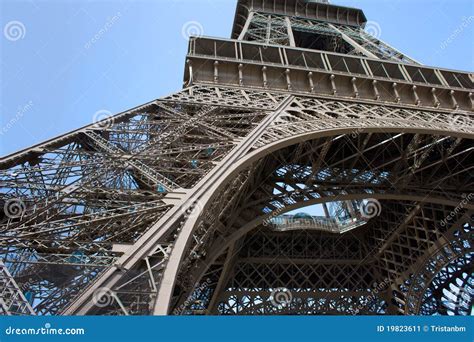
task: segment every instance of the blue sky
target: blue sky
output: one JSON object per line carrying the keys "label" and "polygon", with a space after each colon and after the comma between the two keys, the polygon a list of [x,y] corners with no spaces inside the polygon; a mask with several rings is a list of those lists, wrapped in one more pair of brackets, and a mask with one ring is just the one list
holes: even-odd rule
{"label": "blue sky", "polygon": [[[97,112],[119,112],[179,90],[182,86],[182,80],[187,42],[182,33],[183,25],[190,22],[199,22],[206,36],[229,37],[235,9],[236,0],[77,1],[57,0],[51,1],[29,0],[20,1],[0,0],[0,25],[2,30],[0,38],[1,73],[0,78],[0,155],[5,155],[92,122]],[[381,39],[424,64],[470,71],[474,71],[474,2],[470,0],[429,1],[425,0],[373,0],[369,1],[339,0],[335,4],[362,8],[369,20],[376,22],[381,27]],[[19,22],[22,26],[15,32],[12,22]]]}

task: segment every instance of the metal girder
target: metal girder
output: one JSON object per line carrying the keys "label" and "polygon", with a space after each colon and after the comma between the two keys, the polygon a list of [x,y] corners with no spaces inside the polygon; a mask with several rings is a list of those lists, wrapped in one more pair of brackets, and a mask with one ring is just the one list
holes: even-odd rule
{"label": "metal girder", "polygon": [[22,291],[14,279],[9,272],[6,266],[0,260],[0,287],[1,291],[0,296],[0,313],[3,315],[34,315],[36,314],[32,307],[30,303],[25,297]]}
{"label": "metal girder", "polygon": [[[173,207],[172,202],[211,170],[235,146],[237,141],[255,128],[266,112],[259,109],[242,109],[242,104],[255,97],[255,108],[272,108],[284,97],[267,93],[244,92],[227,89],[195,87],[183,91],[183,101],[179,100],[180,94],[171,95],[168,100],[161,100],[87,127],[46,143],[34,149],[24,151],[18,156],[14,155],[2,161],[5,168],[0,172],[2,191],[1,253],[4,260],[12,264],[12,276],[21,279],[31,277],[31,287],[35,287],[35,306],[44,312],[61,310],[59,299],[55,308],[42,307],[42,302],[53,305],[48,296],[58,296],[60,290],[65,302],[71,301],[66,283],[39,285],[46,274],[51,277],[55,269],[61,269],[62,281],[83,272],[83,267],[91,269],[83,275],[88,281],[99,274],[105,265],[106,270],[114,269],[115,262],[161,217]],[[213,105],[215,97],[222,97],[222,106]],[[119,252],[114,251],[115,245],[123,245]],[[86,261],[78,266],[78,260]]]}
{"label": "metal girder", "polygon": [[[155,234],[157,238],[165,239],[168,235],[173,234],[174,229],[181,229],[178,224],[182,216],[186,211],[195,209],[190,209],[195,202],[199,200],[199,195],[195,192],[188,192],[186,195],[188,205],[180,207],[176,206],[172,208],[168,216],[164,217],[167,223],[157,222],[148,232],[142,239],[149,245],[153,246],[153,241],[150,234]],[[231,158],[224,158],[221,163],[216,166],[205,178],[201,180],[198,186],[192,190],[197,191],[206,184],[212,184],[208,177],[215,177],[216,172],[221,172],[227,168],[226,163],[232,163],[232,159],[239,156],[234,154]],[[259,126],[251,127],[250,135],[239,144],[236,148],[249,149],[249,141],[255,141],[255,134],[261,134],[263,130],[262,126],[265,121],[270,122],[267,117]],[[114,271],[113,269],[108,272],[111,278],[109,283],[104,275],[101,280],[109,287],[113,289],[113,284],[119,281],[120,275],[113,276]],[[133,253],[143,253],[146,249],[141,240],[138,240],[134,247],[132,247],[129,253],[133,256]],[[122,260],[118,260],[121,266],[127,269],[131,268],[133,264],[129,266]],[[124,260],[129,260],[134,264],[140,257],[131,258],[128,256]],[[101,287],[97,283],[89,292],[89,296],[93,295],[94,289]],[[86,303],[89,309],[91,306],[91,302]],[[87,300],[87,292],[82,300]],[[254,120],[260,117],[254,116]],[[232,153],[236,153],[235,148]],[[161,281],[158,276],[157,280]],[[247,94],[253,95],[251,92]],[[199,206],[196,210],[200,210]],[[176,249],[176,242],[174,246]]]}
{"label": "metal girder", "polygon": [[[318,201],[345,200],[344,194],[367,189],[368,193],[358,198],[381,198],[376,192],[381,191],[387,199],[404,199],[395,195],[393,186],[390,182],[391,166],[400,171],[399,162],[401,156],[409,157],[410,162],[405,167],[412,170],[412,163],[417,164],[418,160],[414,161],[415,151],[408,153],[398,147],[406,145],[402,141],[410,141],[412,134],[371,134],[369,142],[361,132],[355,138],[350,135],[339,136],[335,143],[332,153],[328,153],[331,157],[323,164],[328,166],[310,183],[306,177],[311,174],[309,153],[300,153],[296,147],[289,150],[280,150],[271,154],[268,160],[274,162],[273,171],[285,175],[280,178],[270,177],[267,171],[263,180],[252,178],[259,186],[251,190],[259,200],[254,202],[247,196],[243,196],[244,201],[240,206],[240,211],[234,213],[228,220],[235,218],[235,224],[239,225],[230,229],[238,229],[242,224],[242,217],[254,218],[267,212],[267,217],[273,212],[280,214],[292,208],[301,201],[310,202],[309,198],[313,197]],[[413,179],[411,173],[405,173],[410,180],[405,186],[396,188],[403,193],[407,193],[405,200],[415,199],[436,203],[435,196],[439,195],[444,200],[450,198],[454,194],[449,194],[449,184],[444,182],[442,171],[437,179],[425,179],[430,184],[436,184],[434,189],[428,186],[423,191],[423,184],[420,180],[426,178],[420,174],[418,179]],[[467,191],[472,191],[473,185],[468,176],[471,168],[469,163],[463,165],[456,162],[451,166],[441,153],[446,145],[446,139],[437,139],[438,148],[435,156],[423,159],[423,165],[417,165],[425,172],[430,173],[430,164],[448,163],[443,166],[446,172],[460,175],[454,167],[461,167],[464,176],[458,178],[464,185],[453,185],[453,190],[461,187]],[[299,191],[281,191],[278,195],[263,189],[274,186],[279,182],[285,181],[288,186]],[[433,140],[429,134],[421,138],[431,150],[435,151],[432,146]],[[471,154],[470,142],[466,141],[464,147],[459,146],[463,154]],[[317,184],[317,188],[298,189],[297,183],[310,185]],[[453,207],[462,201],[462,196],[454,198],[448,203]],[[312,153],[311,157],[318,154],[319,150],[314,148],[315,144],[311,144],[308,148]],[[358,172],[348,172],[346,165],[349,165]],[[319,148],[323,149],[327,145],[324,141],[319,144]],[[425,195],[416,196],[415,191],[422,191]],[[289,165],[274,163],[280,160],[284,161]],[[208,248],[211,252],[216,247],[210,244]],[[263,162],[259,165],[264,165],[268,170],[268,163]],[[252,170],[253,174],[258,174],[258,168]],[[358,149],[359,145],[365,147],[362,151]],[[411,182],[415,188],[408,188]],[[215,213],[223,209],[213,209]],[[343,152],[347,157],[341,159]],[[217,245],[221,244],[220,240],[216,240]],[[345,148],[351,153],[344,153]],[[261,197],[266,192],[268,197]],[[374,173],[380,175],[374,178]],[[227,191],[233,194],[233,189]],[[465,160],[471,159],[466,155]],[[292,154],[296,156],[291,160]],[[290,178],[285,174],[290,173]],[[330,177],[335,177],[333,182]],[[365,166],[361,170],[360,165]],[[406,214],[400,214],[403,218]],[[465,205],[472,208],[470,204]],[[330,185],[334,184],[335,188]]]}
{"label": "metal girder", "polygon": [[[282,9],[274,0],[264,1],[273,6],[240,0],[233,40],[191,38],[185,72],[185,89],[0,159],[0,313],[5,314],[82,314],[115,315],[182,314],[465,314],[474,294],[472,273],[472,231],[474,150],[473,79],[470,73],[425,67],[362,30],[365,19],[361,11],[327,4],[307,4],[286,0]],[[301,218],[282,214],[319,203],[324,205],[324,217]]]}

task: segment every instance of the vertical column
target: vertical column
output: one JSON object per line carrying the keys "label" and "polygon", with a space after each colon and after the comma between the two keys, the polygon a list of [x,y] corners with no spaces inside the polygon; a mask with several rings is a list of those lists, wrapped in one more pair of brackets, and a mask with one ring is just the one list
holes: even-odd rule
{"label": "vertical column", "polygon": [[287,31],[289,39],[289,42],[291,47],[295,47],[295,41],[291,25],[291,21],[289,17],[285,17],[286,27],[287,25]]}
{"label": "vertical column", "polygon": [[252,20],[254,15],[254,12],[250,12],[248,16],[245,24],[238,38],[238,40],[244,40],[245,36],[246,35]]}
{"label": "vertical column", "polygon": [[330,214],[328,209],[327,207],[327,203],[322,203],[323,208],[325,215],[326,218],[330,218]]}
{"label": "vertical column", "polygon": [[265,44],[270,44],[271,33],[271,29],[272,21],[271,15],[268,15],[267,18],[267,26],[266,33]]}

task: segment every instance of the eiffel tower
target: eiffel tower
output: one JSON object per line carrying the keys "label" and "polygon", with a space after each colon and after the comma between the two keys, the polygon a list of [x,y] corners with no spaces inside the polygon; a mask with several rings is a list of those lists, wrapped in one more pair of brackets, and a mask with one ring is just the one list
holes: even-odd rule
{"label": "eiffel tower", "polygon": [[0,313],[11,315],[268,315],[287,314],[380,315],[387,314],[470,314],[474,295],[473,267],[474,161],[473,73],[424,66],[369,33],[366,17],[360,9],[339,6],[323,1],[284,0],[238,0],[231,39],[194,36],[189,41],[182,90],[13,154],[0,160]]}

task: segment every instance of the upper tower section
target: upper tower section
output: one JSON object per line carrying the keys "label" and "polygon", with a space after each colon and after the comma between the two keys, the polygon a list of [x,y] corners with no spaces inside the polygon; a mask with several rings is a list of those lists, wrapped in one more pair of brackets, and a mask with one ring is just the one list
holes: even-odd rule
{"label": "upper tower section", "polygon": [[415,64],[417,62],[377,38],[379,31],[374,34],[367,33],[364,29],[367,20],[362,10],[354,8],[333,5],[325,1],[295,0],[238,0],[232,33],[232,39],[251,41],[263,44],[274,45],[284,45],[292,47],[318,50],[353,55],[358,55],[373,58]]}
{"label": "upper tower section", "polygon": [[239,87],[243,90],[252,89],[329,97],[345,100],[450,111],[457,110],[474,111],[474,76],[470,73],[424,66],[379,39],[380,29],[377,23],[368,21],[362,10],[330,4],[326,1],[292,0],[238,0],[231,39],[198,36],[190,38],[184,74],[184,86],[189,87],[195,84]]}

